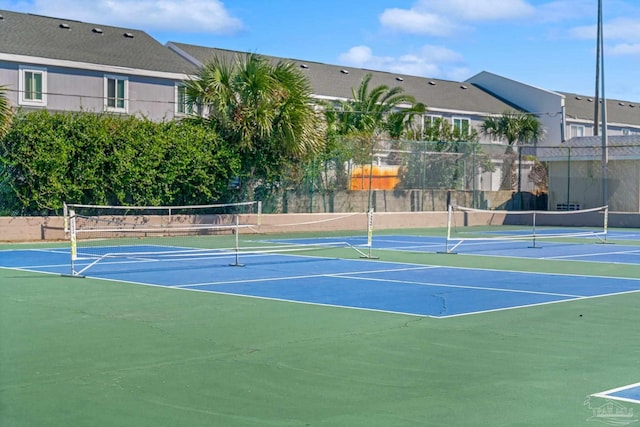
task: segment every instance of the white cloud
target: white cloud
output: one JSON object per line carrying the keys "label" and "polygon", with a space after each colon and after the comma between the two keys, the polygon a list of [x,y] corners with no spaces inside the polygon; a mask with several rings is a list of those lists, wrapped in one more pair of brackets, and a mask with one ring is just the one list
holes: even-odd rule
{"label": "white cloud", "polygon": [[530,16],[535,10],[529,3],[523,0],[421,0],[416,4],[415,9],[435,12],[442,16],[453,16],[468,21],[489,21],[519,18]]}
{"label": "white cloud", "polygon": [[619,18],[606,23],[604,27],[603,32],[605,39],[609,39],[629,41],[640,41],[640,20],[628,18]]}
{"label": "white cloud", "polygon": [[87,22],[100,22],[105,24],[152,30],[194,32],[206,32],[222,34],[232,34],[242,29],[243,25],[240,20],[230,15],[220,0],[95,0],[91,1],[81,0],[64,0],[53,2],[49,0],[35,0],[32,8],[35,13],[55,17],[62,16],[66,18],[79,20]]}
{"label": "white cloud", "polygon": [[569,30],[570,35],[575,38],[580,39],[596,39],[597,35],[597,25],[589,25],[587,26],[583,26],[575,27]]}
{"label": "white cloud", "polygon": [[632,44],[626,43],[615,45],[606,50],[607,53],[614,55],[640,55],[640,43]]}
{"label": "white cloud", "polygon": [[535,9],[524,0],[418,0],[411,9],[389,8],[380,15],[380,22],[385,27],[397,31],[413,34],[440,36],[448,36],[469,29],[464,23],[515,19],[527,17],[533,14]]}
{"label": "white cloud", "polygon": [[538,20],[542,22],[559,22],[584,18],[585,17],[592,17],[594,20],[597,11],[593,0],[556,0],[538,6],[536,15]]}
{"label": "white cloud", "polygon": [[446,18],[436,14],[414,10],[407,10],[394,8],[385,10],[380,17],[380,21],[384,27],[407,33],[440,36],[446,36],[454,33],[461,27],[453,23]]}
{"label": "white cloud", "polygon": [[[640,21],[635,19],[625,18],[618,18],[604,23],[603,33],[605,40],[640,40]],[[597,35],[597,25],[589,25],[576,27],[570,30],[570,34],[576,38],[583,39],[595,39]]]}
{"label": "white cloud", "polygon": [[346,65],[416,76],[445,78],[455,80],[463,80],[469,77],[470,73],[466,68],[456,65],[463,62],[463,57],[459,54],[442,46],[425,45],[420,50],[396,57],[388,56],[376,56],[369,46],[355,46],[348,51],[340,55],[340,61]]}
{"label": "white cloud", "polygon": [[365,64],[373,59],[372,50],[367,46],[354,46],[347,52],[340,55],[340,60],[345,63],[350,65]]}
{"label": "white cloud", "polygon": [[428,58],[433,61],[449,63],[460,63],[463,59],[462,55],[450,49],[441,46],[429,45],[424,45],[420,50],[419,54],[421,57]]}

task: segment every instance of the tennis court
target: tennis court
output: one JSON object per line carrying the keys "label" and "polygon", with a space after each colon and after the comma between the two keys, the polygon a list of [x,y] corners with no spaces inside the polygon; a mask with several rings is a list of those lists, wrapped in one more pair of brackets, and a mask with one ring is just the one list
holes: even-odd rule
{"label": "tennis court", "polygon": [[[364,248],[367,242],[365,238],[344,237],[340,239],[313,238],[269,240],[270,243],[285,244],[290,253],[259,252],[237,253],[233,251],[147,245],[119,246],[111,249],[108,257],[98,258],[79,254],[76,267],[90,266],[86,273],[87,277],[131,283],[323,305],[390,312],[418,316],[446,317],[639,291],[640,278],[620,278],[596,275],[562,274],[438,266],[385,261],[378,259],[351,259],[295,254],[296,245],[303,248],[346,242],[351,246]],[[467,253],[481,253],[486,256],[584,260],[592,262],[613,262],[640,265],[640,246],[625,245],[579,244],[545,242],[543,246],[532,248],[525,242],[506,242],[498,240],[487,244],[474,244]],[[70,252],[64,249],[44,250],[0,251],[0,267],[49,273],[70,274]],[[419,239],[414,236],[388,235],[375,240],[380,250],[407,251],[433,250],[443,243],[434,237]]]}
{"label": "tennis court", "polygon": [[636,338],[640,296],[640,231],[609,230],[606,243],[589,238],[540,240],[534,247],[529,240],[466,241],[449,254],[441,231],[431,236],[422,231],[384,234],[332,236],[305,235],[283,236],[240,235],[241,246],[261,249],[242,251],[228,249],[235,236],[214,236],[211,247],[143,243],[114,247],[97,256],[89,249],[79,248],[74,263],[80,277],[71,277],[72,254],[68,245],[13,245],[0,251],[2,353],[0,400],[7,425],[310,425],[589,425],[594,411],[612,400],[636,423],[639,343]]}

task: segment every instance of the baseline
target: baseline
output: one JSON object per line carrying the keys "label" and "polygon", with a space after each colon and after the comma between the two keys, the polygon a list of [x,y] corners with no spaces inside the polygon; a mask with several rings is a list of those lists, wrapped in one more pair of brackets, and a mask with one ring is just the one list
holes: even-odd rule
{"label": "baseline", "polygon": [[640,404],[640,382],[628,385],[619,387],[601,392],[593,394],[591,396],[628,402],[633,403]]}

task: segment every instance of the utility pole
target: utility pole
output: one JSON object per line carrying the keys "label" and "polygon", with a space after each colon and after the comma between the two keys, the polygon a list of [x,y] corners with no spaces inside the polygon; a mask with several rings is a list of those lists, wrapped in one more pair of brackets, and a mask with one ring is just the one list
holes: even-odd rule
{"label": "utility pole", "polygon": [[[602,176],[603,198],[603,206],[608,205],[608,148],[607,125],[607,112],[605,90],[604,56],[602,0],[598,0],[597,51],[597,59],[596,74],[599,75],[600,91],[600,99],[602,103],[601,114],[602,136],[601,134],[602,146]],[[598,92],[596,92],[596,121],[597,119],[598,103]],[[597,132],[598,127],[596,122],[594,125],[594,132]],[[595,86],[598,91],[598,79]]]}

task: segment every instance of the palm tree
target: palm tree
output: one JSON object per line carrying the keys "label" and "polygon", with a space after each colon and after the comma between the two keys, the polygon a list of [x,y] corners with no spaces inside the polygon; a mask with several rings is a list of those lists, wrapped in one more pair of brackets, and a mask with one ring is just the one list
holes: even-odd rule
{"label": "palm tree", "polygon": [[344,131],[373,137],[379,137],[385,133],[393,137],[400,137],[403,125],[408,127],[410,118],[417,114],[424,112],[426,108],[423,104],[417,103],[414,97],[405,93],[401,87],[390,88],[383,84],[369,90],[369,86],[373,75],[369,73],[364,76],[358,88],[352,88],[352,99],[342,103],[342,121],[344,125]]}
{"label": "palm tree", "polygon": [[351,160],[362,165],[370,163],[369,178],[369,208],[371,208],[372,200],[371,188],[373,155],[377,145],[384,136],[393,140],[386,148],[396,148],[399,140],[411,127],[413,117],[425,111],[426,107],[422,103],[417,103],[414,97],[405,93],[403,88],[381,85],[369,88],[372,78],[372,74],[368,72],[362,79],[358,87],[352,89],[352,99],[342,102],[338,106],[337,118],[335,110],[328,112],[327,120],[335,131],[349,139],[353,144],[351,152]]}
{"label": "palm tree", "polygon": [[7,90],[7,86],[0,86],[0,139],[8,132],[12,122],[13,114],[9,101],[6,95]]}
{"label": "palm tree", "polygon": [[407,134],[411,127],[414,116],[425,111],[426,107],[422,104],[418,103],[400,87],[389,88],[386,84],[369,89],[372,75],[366,73],[357,88],[352,88],[352,99],[333,103],[324,103],[325,118],[327,125],[328,144],[324,156],[324,162],[325,166],[332,162],[333,178],[335,182],[334,188],[342,188],[348,183],[344,164],[350,161],[360,164],[370,163],[371,159],[371,154],[380,138],[386,136],[396,141]]}
{"label": "palm tree", "polygon": [[362,163],[371,156],[377,142],[384,136],[396,141],[400,138],[411,128],[413,117],[424,112],[426,108],[425,104],[417,103],[414,97],[405,93],[403,88],[399,87],[391,88],[385,85],[380,85],[370,89],[372,74],[368,73],[363,77],[358,88],[352,88],[352,99],[341,103],[339,107],[339,133],[357,140],[353,155],[355,161]]}
{"label": "palm tree", "polygon": [[205,113],[203,119],[241,154],[243,166],[241,173],[246,181],[245,189],[251,191],[258,181],[271,184],[294,172],[288,166],[301,164],[304,159],[321,151],[324,143],[324,129],[322,117],[312,106],[310,83],[290,62],[280,61],[274,64],[254,53],[242,56],[236,56],[231,62],[217,56],[201,68],[195,77],[185,83],[188,102],[193,106],[199,106]]}
{"label": "palm tree", "polygon": [[[505,190],[509,190],[513,188],[512,181],[514,161],[514,145],[518,145],[519,167],[521,169],[521,145],[535,142],[542,138],[545,133],[543,126],[537,118],[530,114],[522,112],[507,111],[498,117],[489,117],[485,119],[481,127],[481,132],[486,135],[506,140],[508,145],[505,153],[506,157],[504,165],[501,189]],[[521,175],[519,171],[517,179],[518,194],[521,194]]]}

